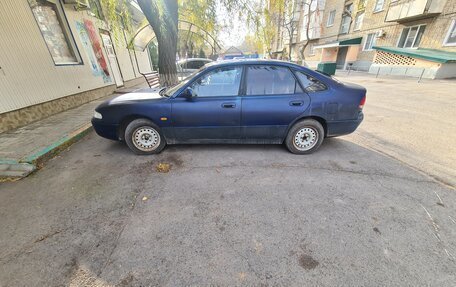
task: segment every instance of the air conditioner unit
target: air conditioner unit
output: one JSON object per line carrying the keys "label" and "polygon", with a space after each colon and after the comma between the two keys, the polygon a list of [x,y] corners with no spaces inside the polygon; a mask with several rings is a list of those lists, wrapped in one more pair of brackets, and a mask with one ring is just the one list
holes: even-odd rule
{"label": "air conditioner unit", "polygon": [[377,31],[376,34],[376,38],[381,38],[381,37],[385,36],[386,33],[385,32],[382,28],[381,30]]}
{"label": "air conditioner unit", "polygon": [[75,7],[78,10],[86,10],[90,9],[90,7],[89,0],[64,0],[64,3],[67,4],[75,4],[74,8]]}

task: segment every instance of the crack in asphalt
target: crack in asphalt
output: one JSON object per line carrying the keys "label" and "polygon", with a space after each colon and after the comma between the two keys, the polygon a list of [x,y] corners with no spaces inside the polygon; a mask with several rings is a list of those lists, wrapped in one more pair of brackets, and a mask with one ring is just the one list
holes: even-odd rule
{"label": "crack in asphalt", "polygon": [[241,167],[254,168],[279,168],[277,169],[286,168],[298,168],[312,170],[321,170],[333,172],[338,172],[349,173],[359,175],[376,176],[392,178],[396,179],[400,179],[408,181],[412,181],[418,183],[439,183],[434,180],[420,180],[415,178],[405,177],[384,173],[376,173],[368,172],[339,168],[314,167],[298,165],[281,164],[259,165],[238,164],[234,165],[226,165],[204,166],[190,166],[182,169],[186,170],[197,169],[208,169],[231,168],[237,168]]}
{"label": "crack in asphalt", "polygon": [[[391,154],[381,150],[372,145],[376,143],[374,141],[373,144],[369,144],[368,138],[371,137],[375,137],[369,133],[364,131],[361,131],[356,134],[366,140],[362,146],[364,146],[364,147],[372,150],[397,161],[403,165],[426,176],[431,178],[436,182],[448,188],[455,190],[456,186],[455,185],[440,177],[436,175],[434,175],[411,164]],[[388,142],[389,143],[385,142],[389,145],[403,150],[402,147],[393,144]],[[370,135],[367,137],[361,133],[365,132]]]}
{"label": "crack in asphalt", "polygon": [[97,276],[100,277],[109,265],[111,261],[112,256],[117,248],[121,237],[123,233],[131,218],[136,206],[137,206],[140,196],[143,192],[145,184],[144,175],[140,173],[133,173],[133,177],[137,178],[139,180],[134,180],[134,182],[140,182],[139,186],[133,190],[134,196],[131,204],[129,210],[127,210],[127,214],[125,214],[123,219],[122,226],[114,241],[114,245],[112,248],[103,265],[97,273]]}

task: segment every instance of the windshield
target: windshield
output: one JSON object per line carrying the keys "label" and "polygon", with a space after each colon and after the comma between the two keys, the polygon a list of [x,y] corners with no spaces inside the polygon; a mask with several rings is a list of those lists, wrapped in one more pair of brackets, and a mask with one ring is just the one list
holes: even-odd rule
{"label": "windshield", "polygon": [[201,72],[201,71],[205,69],[205,66],[202,67],[185,78],[177,84],[173,86],[166,88],[165,88],[160,91],[160,95],[164,96],[169,97],[186,84],[191,79],[197,74]]}

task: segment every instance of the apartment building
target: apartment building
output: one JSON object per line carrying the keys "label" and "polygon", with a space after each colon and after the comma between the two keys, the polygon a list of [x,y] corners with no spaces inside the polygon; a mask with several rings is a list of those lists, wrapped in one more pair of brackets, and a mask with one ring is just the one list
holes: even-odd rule
{"label": "apartment building", "polygon": [[[445,78],[456,77],[456,0],[451,0],[304,0],[296,2],[295,9],[296,33],[292,40],[290,57],[292,61],[300,61],[299,49],[308,41],[304,54],[306,63],[313,68],[320,62],[335,62],[338,69],[350,69],[368,71],[372,73],[400,75],[429,78]],[[275,49],[280,49],[286,46],[290,39],[283,37],[281,45],[276,43]],[[311,32],[309,38],[304,37],[307,26]],[[306,20],[309,13],[308,4],[311,3],[310,15],[311,21]]]}
{"label": "apartment building", "polygon": [[[110,94],[118,87],[134,85],[143,81],[142,73],[151,71],[148,51],[135,51],[128,48],[131,36],[124,30],[116,37],[104,17],[98,0],[0,0],[0,132],[4,132],[62,111]],[[142,20],[142,12],[134,2],[130,2],[134,24]]]}

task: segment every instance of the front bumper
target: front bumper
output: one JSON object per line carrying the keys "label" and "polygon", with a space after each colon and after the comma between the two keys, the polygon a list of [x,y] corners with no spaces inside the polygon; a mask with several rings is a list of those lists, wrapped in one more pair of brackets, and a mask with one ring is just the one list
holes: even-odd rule
{"label": "front bumper", "polygon": [[119,125],[115,124],[109,124],[103,123],[103,121],[99,119],[93,118],[92,118],[91,122],[94,129],[99,136],[109,139],[114,140],[119,140],[118,129]]}
{"label": "front bumper", "polygon": [[357,119],[356,120],[338,121],[327,122],[327,137],[332,137],[344,135],[349,134],[355,131],[364,119],[364,116],[362,112],[360,112]]}

